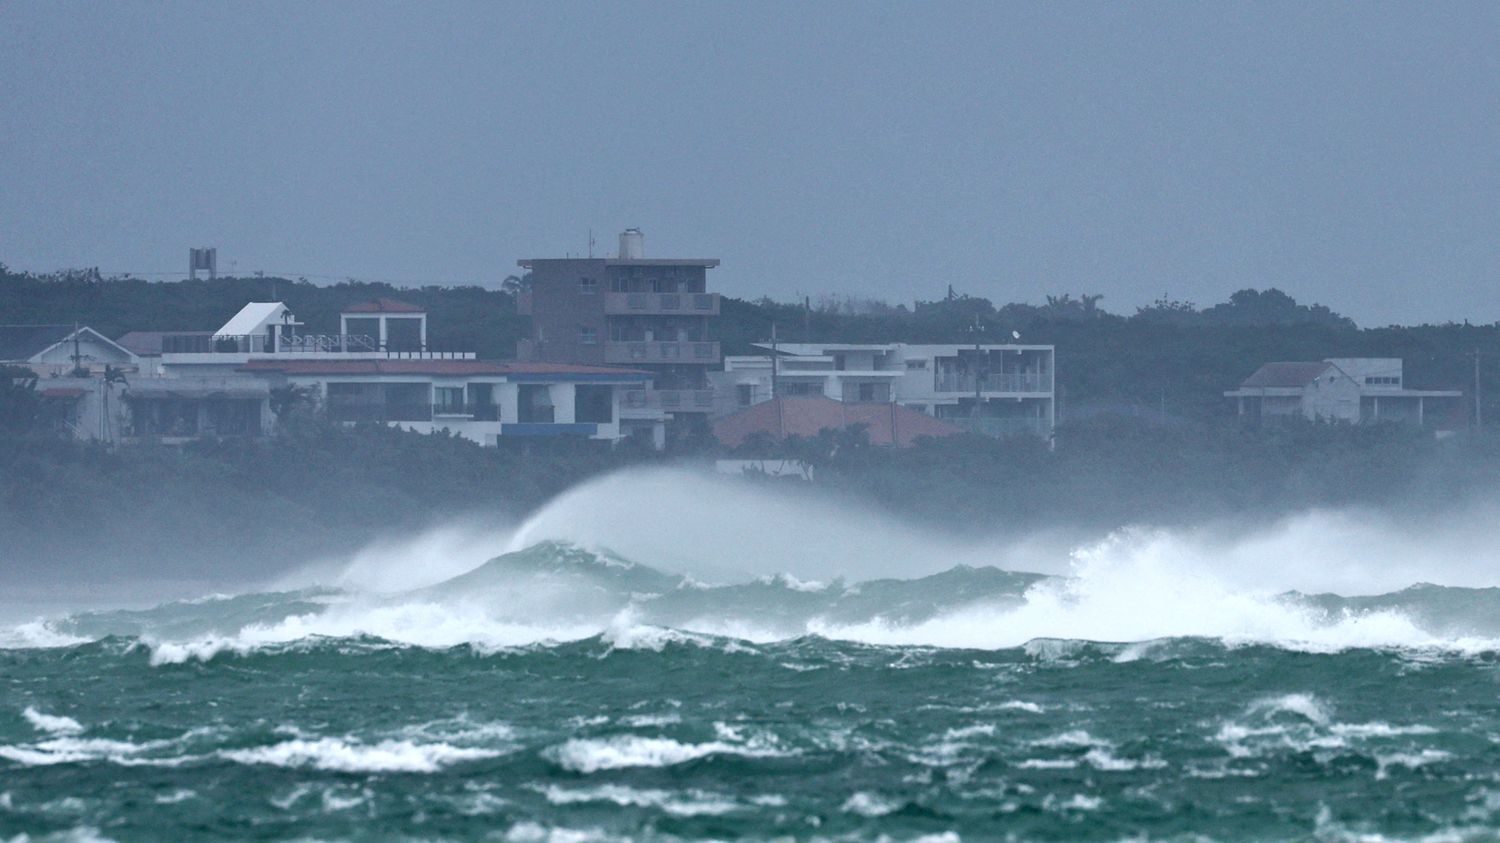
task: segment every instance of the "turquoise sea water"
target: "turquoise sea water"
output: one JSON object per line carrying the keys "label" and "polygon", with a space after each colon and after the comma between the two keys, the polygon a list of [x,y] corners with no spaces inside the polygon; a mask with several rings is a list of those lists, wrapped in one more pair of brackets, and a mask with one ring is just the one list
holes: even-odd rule
{"label": "turquoise sea water", "polygon": [[1500,646],[1500,592],[1423,586],[1369,599],[1286,594],[1184,608],[1190,633],[1108,642],[1032,633],[1051,624],[1098,630],[1118,588],[974,567],[920,579],[811,584],[782,577],[711,588],[625,559],[544,543],[433,587],[378,597],[325,588],[207,599],[141,611],[80,614],[10,629],[0,650],[0,840],[384,839],[609,840],[1067,840],[1500,839]]}

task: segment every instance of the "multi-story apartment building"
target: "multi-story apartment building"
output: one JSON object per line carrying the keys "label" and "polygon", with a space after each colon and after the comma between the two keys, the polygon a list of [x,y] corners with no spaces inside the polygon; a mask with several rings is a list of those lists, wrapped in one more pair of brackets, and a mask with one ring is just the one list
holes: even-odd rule
{"label": "multi-story apartment building", "polygon": [[518,344],[518,360],[592,366],[623,366],[651,373],[652,387],[627,392],[624,411],[632,418],[696,415],[704,418],[714,407],[707,372],[718,368],[722,358],[719,344],[713,340],[712,323],[720,312],[720,295],[707,290],[707,270],[720,264],[713,258],[648,259],[644,255],[642,233],[634,228],[620,234],[620,249],[617,257],[595,258],[526,259],[517,263],[530,272],[518,301],[519,313],[532,317],[532,335]]}
{"label": "multi-story apartment building", "polygon": [[[725,415],[772,398],[773,390],[778,397],[819,396],[852,403],[896,403],[968,429],[992,435],[1026,433],[1050,438],[1055,422],[1054,347],[1049,345],[954,345],[783,343],[775,346],[773,356],[727,357],[724,370],[711,376],[716,388],[716,414]],[[773,345],[762,343],[757,346],[772,353]]]}

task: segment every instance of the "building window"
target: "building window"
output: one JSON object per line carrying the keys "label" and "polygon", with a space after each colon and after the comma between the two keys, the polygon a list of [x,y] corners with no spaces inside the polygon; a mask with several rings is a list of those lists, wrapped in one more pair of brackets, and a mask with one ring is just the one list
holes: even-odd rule
{"label": "building window", "polygon": [[585,277],[579,278],[579,294],[590,295],[597,293],[597,279]]}
{"label": "building window", "polygon": [[927,367],[927,360],[906,360],[906,370],[925,370]]}
{"label": "building window", "polygon": [[862,383],[858,385],[859,387],[859,401],[866,402],[874,401],[876,397],[876,385],[872,383]]}
{"label": "building window", "polygon": [[736,388],[737,404],[742,407],[750,406],[753,400],[754,388],[753,384],[738,384]]}
{"label": "building window", "polygon": [[464,387],[434,387],[435,402],[439,412],[460,412],[464,405]]}
{"label": "building window", "polygon": [[575,390],[575,422],[582,423],[609,424],[614,421],[613,406],[613,387],[600,385],[578,385]]}
{"label": "building window", "polygon": [[598,342],[598,334],[596,329],[591,327],[580,327],[579,332],[579,342],[584,345],[596,345]]}
{"label": "building window", "polygon": [[1399,386],[1400,382],[1400,377],[1382,376],[1369,376],[1364,379],[1365,385],[1378,386]]}

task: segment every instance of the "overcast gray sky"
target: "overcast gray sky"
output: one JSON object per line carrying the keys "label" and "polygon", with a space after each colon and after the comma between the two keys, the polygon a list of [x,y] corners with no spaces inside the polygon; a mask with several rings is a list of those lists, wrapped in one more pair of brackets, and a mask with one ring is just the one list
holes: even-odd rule
{"label": "overcast gray sky", "polygon": [[650,256],[720,256],[717,288],[736,296],[848,293],[902,301],[940,296],[946,285],[1003,301],[1040,301],[1045,292],[1102,292],[1106,308],[1127,312],[1164,294],[1208,304],[1243,286],[1276,286],[1373,324],[1500,316],[1500,4],[1224,3],[637,3],[6,3],[0,6],[0,261],[25,270],[96,265],[107,271],[183,273],[189,245],[217,245],[222,270],[414,281],[498,283],[521,259],[584,252],[590,226],[606,252],[623,226],[643,227]]}

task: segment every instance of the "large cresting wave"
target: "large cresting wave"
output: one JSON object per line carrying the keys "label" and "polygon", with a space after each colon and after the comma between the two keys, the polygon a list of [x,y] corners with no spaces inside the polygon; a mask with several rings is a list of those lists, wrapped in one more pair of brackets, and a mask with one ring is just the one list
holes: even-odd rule
{"label": "large cresting wave", "polygon": [[459,524],[407,540],[374,544],[340,566],[320,565],[272,590],[161,606],[145,611],[94,612],[34,623],[6,633],[5,646],[49,646],[118,635],[144,641],[160,663],[334,638],[430,647],[518,647],[599,637],[615,647],[658,647],[673,641],[758,644],[810,635],[871,644],[993,649],[1048,646],[1049,640],[1138,643],[1189,637],[1320,650],[1362,647],[1489,649],[1500,637],[1500,591],[1491,587],[1496,555],[1469,512],[1445,528],[1402,531],[1372,513],[1310,513],[1254,531],[1132,529],[1068,550],[1054,537],[979,542],[903,527],[891,519],[807,492],[659,469],[607,477],[569,492],[515,529]]}

